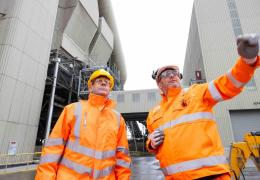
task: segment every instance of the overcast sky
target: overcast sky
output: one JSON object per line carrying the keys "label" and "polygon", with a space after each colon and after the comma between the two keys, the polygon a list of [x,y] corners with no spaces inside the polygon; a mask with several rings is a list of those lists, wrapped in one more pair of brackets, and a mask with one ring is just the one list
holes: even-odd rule
{"label": "overcast sky", "polygon": [[151,77],[152,70],[162,66],[172,64],[179,65],[182,71],[185,55],[189,29],[192,10],[193,0],[184,0],[180,1],[170,0],[111,0],[119,34],[126,65],[127,73],[127,80],[125,86],[125,90],[147,89],[156,88],[155,82]]}

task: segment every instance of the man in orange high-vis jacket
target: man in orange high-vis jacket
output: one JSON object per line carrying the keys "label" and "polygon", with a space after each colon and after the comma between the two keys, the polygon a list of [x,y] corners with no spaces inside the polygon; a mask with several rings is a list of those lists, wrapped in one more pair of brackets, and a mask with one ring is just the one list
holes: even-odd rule
{"label": "man in orange high-vis jacket", "polygon": [[90,93],[88,100],[83,100],[79,102],[71,104],[65,107],[45,144],[37,171],[35,180],[90,180],[94,179],[111,180],[126,180],[130,179],[130,161],[125,122],[121,115],[113,109],[114,103],[108,96],[114,85],[114,79],[109,73],[103,69],[99,69],[92,73],[88,81],[88,85]]}
{"label": "man in orange high-vis jacket", "polygon": [[153,77],[156,81],[162,95],[162,99],[161,103],[150,111],[147,120],[147,126],[149,133],[147,144],[147,149],[156,154],[156,158],[160,161],[160,165],[166,179],[177,180],[190,180],[194,179],[207,180],[229,180],[230,178],[228,163],[224,154],[224,149],[217,129],[217,125],[213,113],[213,107],[219,102],[232,98],[237,95],[242,91],[243,87],[252,77],[256,68],[259,66],[258,45],[258,36],[253,34],[239,36],[237,39],[238,52],[241,57],[237,61],[233,68],[224,75],[208,83],[193,85],[186,90],[181,87],[180,82],[182,77],[177,66],[167,66],[160,68],[153,73]]}

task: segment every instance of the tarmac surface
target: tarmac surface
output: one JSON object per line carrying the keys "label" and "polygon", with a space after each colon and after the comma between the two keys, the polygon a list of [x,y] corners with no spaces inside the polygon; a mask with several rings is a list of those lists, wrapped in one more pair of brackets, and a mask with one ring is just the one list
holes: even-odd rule
{"label": "tarmac surface", "polygon": [[[131,180],[161,180],[165,179],[161,170],[160,169],[159,162],[154,158],[156,157],[147,156],[149,157],[132,157],[132,163],[131,167],[132,173]],[[37,165],[32,165],[30,166],[24,166],[16,167],[5,169],[0,169],[0,176],[0,180],[33,180],[35,175],[35,169]],[[248,167],[243,172],[245,178],[244,179],[242,175],[240,179],[241,180],[260,180],[260,172],[257,172],[255,167]],[[8,174],[1,174],[4,170]],[[21,171],[19,172],[14,173],[16,172],[15,171]]]}
{"label": "tarmac surface", "polygon": [[132,157],[132,163],[131,167],[132,173],[131,180],[163,180],[164,178],[164,176],[161,170],[160,171],[159,161],[154,158],[156,157]]}
{"label": "tarmac surface", "polygon": [[[160,169],[158,160],[155,159],[155,157],[132,157],[132,168],[131,166],[132,171],[132,175],[131,180],[163,180],[164,178],[162,171]],[[260,180],[260,174],[253,165],[253,163],[249,164],[250,167],[247,167],[243,172],[244,178],[241,174],[240,180]]]}

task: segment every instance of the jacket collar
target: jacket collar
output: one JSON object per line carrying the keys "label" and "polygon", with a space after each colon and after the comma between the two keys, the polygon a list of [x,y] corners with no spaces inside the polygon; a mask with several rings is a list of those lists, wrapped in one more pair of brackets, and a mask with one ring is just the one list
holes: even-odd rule
{"label": "jacket collar", "polygon": [[161,94],[162,98],[162,100],[161,104],[163,104],[168,101],[170,100],[174,100],[182,91],[182,88],[169,88],[167,92],[167,95]]}
{"label": "jacket collar", "polygon": [[99,95],[91,93],[90,92],[88,99],[89,103],[93,106],[95,106],[102,109],[108,107],[112,108],[115,107],[115,102],[107,97],[106,97]]}

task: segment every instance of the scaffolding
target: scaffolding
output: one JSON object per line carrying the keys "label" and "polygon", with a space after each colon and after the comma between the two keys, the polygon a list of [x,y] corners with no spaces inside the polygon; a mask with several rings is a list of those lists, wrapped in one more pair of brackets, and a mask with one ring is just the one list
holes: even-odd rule
{"label": "scaffolding", "polygon": [[106,66],[98,66],[88,67],[89,66],[82,68],[79,72],[79,76],[78,81],[79,79],[78,86],[78,97],[82,99],[86,99],[89,93],[88,86],[87,87],[87,82],[90,77],[91,74],[96,70],[100,69],[104,69],[110,73],[114,78],[115,83],[113,89],[114,90],[122,90],[122,86],[121,88],[120,83],[116,83],[121,80],[120,79],[111,69],[110,67]]}
{"label": "scaffolding", "polygon": [[[106,70],[114,77],[115,85],[113,90],[123,90],[120,80],[120,72],[117,67],[115,63],[110,59],[107,64],[107,66],[98,66],[90,59],[85,60],[81,60],[68,54],[65,50],[61,49],[62,50],[52,50],[50,54],[50,59],[48,67],[47,75],[42,106],[37,137],[36,144],[36,148],[41,147],[44,142],[44,140],[48,137],[49,133],[54,126],[60,114],[65,106],[80,99],[87,99],[89,93],[88,89],[87,82],[91,74],[96,70],[102,68]],[[147,131],[145,127],[145,120],[147,116],[147,112],[133,117],[128,114],[123,114],[124,119],[125,118],[129,136],[129,146],[131,152],[146,152],[145,145],[147,137]]]}
{"label": "scaffolding", "polygon": [[79,73],[82,68],[86,67],[86,63],[80,60],[75,57],[70,56],[66,51],[61,49],[62,50],[52,50],[50,54],[50,58],[48,68],[46,81],[43,98],[40,118],[37,137],[36,145],[42,145],[42,142],[48,134],[48,133],[52,128],[56,122],[63,108],[68,104],[78,101],[78,91]]}

